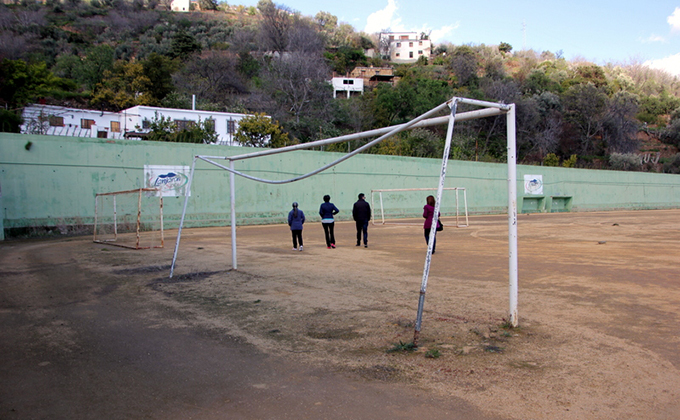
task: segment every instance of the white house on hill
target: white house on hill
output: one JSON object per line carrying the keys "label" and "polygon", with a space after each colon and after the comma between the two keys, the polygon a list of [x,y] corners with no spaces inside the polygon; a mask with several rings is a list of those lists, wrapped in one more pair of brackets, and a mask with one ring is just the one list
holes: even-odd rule
{"label": "white house on hill", "polygon": [[333,88],[333,97],[336,98],[338,93],[345,92],[346,97],[348,98],[354,95],[359,95],[363,94],[364,88],[364,80],[361,78],[337,77],[333,77],[331,81]]}
{"label": "white house on hill", "polygon": [[190,11],[190,0],[172,0],[171,5],[171,10],[177,12],[186,12]]}
{"label": "white house on hill", "polygon": [[171,119],[180,129],[199,122],[212,121],[212,125],[219,138],[218,144],[225,145],[238,145],[234,140],[234,136],[238,128],[239,121],[247,114],[141,106],[137,106],[118,112],[110,112],[80,109],[46,105],[33,104],[24,108],[23,115],[24,122],[20,131],[25,134],[32,134],[119,139],[127,138],[138,139],[150,131],[151,122],[162,117]]}
{"label": "white house on hill", "polygon": [[422,56],[429,58],[431,54],[431,41],[424,36],[419,36],[418,32],[390,32],[380,34],[381,53],[386,56],[389,56],[389,61],[393,62],[402,63],[415,62]]}

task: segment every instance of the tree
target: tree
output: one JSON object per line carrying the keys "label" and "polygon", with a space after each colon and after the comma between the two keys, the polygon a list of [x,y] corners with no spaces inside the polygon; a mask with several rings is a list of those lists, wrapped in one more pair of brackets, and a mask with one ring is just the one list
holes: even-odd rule
{"label": "tree", "polygon": [[277,121],[272,120],[263,113],[258,113],[251,116],[246,116],[239,121],[238,129],[234,137],[236,141],[245,146],[260,147],[269,147],[276,148],[288,145],[293,144],[288,137],[287,133],[283,132]]}
{"label": "tree", "polygon": [[149,79],[149,84],[145,93],[148,94],[153,102],[158,103],[170,93],[174,90],[174,87],[171,74],[175,71],[177,65],[174,61],[167,57],[156,53],[151,53],[146,59],[141,62],[144,75]]}
{"label": "tree", "polygon": [[381,83],[372,94],[372,105],[376,126],[382,127],[406,122],[424,113],[450,99],[453,91],[445,80],[435,80],[414,74],[406,74],[395,87]]}
{"label": "tree", "polygon": [[180,129],[175,121],[169,117],[159,116],[157,112],[155,116],[150,123],[150,132],[147,140],[186,143],[195,143],[212,144],[217,143],[219,137],[214,128],[214,122],[208,119],[192,124],[190,124],[184,128]]}
{"label": "tree", "polygon": [[506,54],[511,52],[512,51],[512,47],[509,43],[503,42],[501,42],[498,47],[498,50],[503,53]]}
{"label": "tree", "polygon": [[97,86],[91,101],[92,105],[118,110],[138,105],[160,106],[161,102],[174,88],[171,75],[175,68],[175,63],[168,57],[153,53],[147,59],[140,62],[125,62],[120,60],[115,63],[112,71],[106,71],[104,78]]}
{"label": "tree", "polygon": [[580,155],[588,155],[592,153],[603,153],[603,144],[597,140],[601,138],[603,123],[607,107],[608,100],[607,96],[602,89],[597,87],[591,83],[573,85],[565,93],[563,99],[566,121],[574,126],[578,134],[579,152]]}
{"label": "tree", "polygon": [[275,5],[271,0],[260,0],[256,6],[262,16],[262,20],[260,24],[260,33],[263,44],[267,50],[280,53],[286,51],[289,42],[290,30],[292,23],[291,15],[292,13],[287,7]]}
{"label": "tree", "polygon": [[475,52],[468,46],[459,46],[453,53],[449,63],[449,67],[456,77],[459,86],[467,86],[475,83],[477,79],[478,62]]}
{"label": "tree", "polygon": [[328,70],[320,55],[312,53],[300,52],[290,52],[284,56],[272,58],[268,64],[262,71],[262,90],[271,99],[270,112],[276,118],[283,121],[288,131],[295,131],[296,137],[303,138],[309,138],[314,135],[309,129],[318,123],[308,124],[311,119],[328,119],[327,111],[332,98],[331,87],[327,80]]}
{"label": "tree", "polygon": [[0,109],[0,132],[5,132],[20,133],[21,129],[21,125],[23,122],[22,116],[15,112],[1,108]]}
{"label": "tree", "polygon": [[528,75],[523,81],[522,88],[523,93],[529,95],[540,94],[544,92],[552,92],[559,93],[562,89],[560,83],[550,78],[547,74],[545,68],[538,68],[530,71]]}
{"label": "tree", "polygon": [[435,158],[441,157],[444,149],[444,141],[431,131],[424,129],[413,129],[403,135],[404,148],[406,152],[404,155],[409,156]]}
{"label": "tree", "polygon": [[183,30],[180,30],[173,36],[171,46],[170,56],[173,58],[178,58],[185,60],[194,53],[200,53],[202,49],[201,45],[196,40],[194,36]]}
{"label": "tree", "polygon": [[639,123],[634,118],[638,109],[638,100],[637,96],[625,91],[619,91],[610,98],[607,105],[607,110],[603,122],[603,139],[609,153],[617,152],[620,153],[631,153],[638,150],[638,144],[637,135]]}
{"label": "tree", "polygon": [[[218,104],[226,105],[229,101],[231,96],[246,93],[247,89],[243,78],[238,70],[239,57],[227,52],[211,51],[200,56],[196,56],[189,60],[181,70],[174,74],[173,78],[178,91],[188,95],[194,94],[202,100]],[[244,53],[249,57],[251,55]]]}
{"label": "tree", "polygon": [[94,47],[88,51],[87,55],[82,59],[82,63],[79,70],[79,79],[86,85],[89,90],[94,90],[95,86],[102,81],[105,71],[109,71],[113,69],[113,65],[115,60],[115,52],[114,48],[108,45],[100,45]]}
{"label": "tree", "polygon": [[318,12],[314,18],[314,22],[318,27],[319,31],[323,37],[326,42],[330,42],[336,33],[338,21],[337,17],[327,12]]}
{"label": "tree", "polygon": [[47,69],[46,63],[27,64],[24,60],[15,60],[3,59],[0,63],[0,97],[0,104],[8,108],[18,108],[39,98],[53,98],[62,99],[76,96],[77,85],[70,80],[59,78]]}
{"label": "tree", "polygon": [[217,1],[215,0],[199,0],[199,6],[201,10],[206,11],[211,10],[213,11],[218,10],[219,5]]}
{"label": "tree", "polygon": [[665,129],[661,130],[660,136],[660,140],[665,143],[676,146],[676,147],[680,146],[680,107],[671,114],[671,120],[669,125]]}
{"label": "tree", "polygon": [[[367,58],[362,49],[348,47],[344,47],[340,47],[333,52],[326,52],[325,55],[326,59],[331,63],[333,70],[339,74],[345,74],[353,69],[357,66],[367,66]],[[424,63],[427,63],[426,58]],[[424,59],[424,56],[420,57]]]}
{"label": "tree", "polygon": [[339,98],[334,101],[337,106],[335,125],[343,131],[359,132],[371,128],[373,124],[373,115],[370,108],[370,95],[362,95],[362,96],[346,98]]}

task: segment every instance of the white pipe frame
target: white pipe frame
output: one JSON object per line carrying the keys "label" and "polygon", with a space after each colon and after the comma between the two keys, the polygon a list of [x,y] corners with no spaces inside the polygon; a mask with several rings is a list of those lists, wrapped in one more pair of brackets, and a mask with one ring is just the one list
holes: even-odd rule
{"label": "white pipe frame", "polygon": [[[514,104],[505,104],[455,97],[407,123],[363,132],[274,149],[265,150],[234,156],[194,156],[190,174],[169,277],[173,276],[184,220],[197,160],[200,159],[230,172],[231,236],[232,242],[232,269],[237,270],[235,191],[235,174],[256,181],[274,184],[292,183],[312,176],[328,169],[367,149],[391,136],[407,129],[426,127],[448,123],[447,135],[433,219],[433,227],[437,223],[455,120],[463,121],[506,114],[507,120],[508,195],[509,263],[509,326],[518,327],[517,297],[518,293],[517,235],[517,202],[515,108]],[[234,165],[235,161],[338,143],[375,136],[378,138],[332,162],[306,174],[285,180],[269,180],[256,177],[235,170]],[[414,342],[416,345],[422,321],[422,313],[433,246],[437,228],[431,230],[423,274]],[[458,103],[484,107],[484,109],[455,114]],[[451,108],[451,115],[426,119],[447,107]],[[213,160],[229,160],[229,167],[219,164]]]}

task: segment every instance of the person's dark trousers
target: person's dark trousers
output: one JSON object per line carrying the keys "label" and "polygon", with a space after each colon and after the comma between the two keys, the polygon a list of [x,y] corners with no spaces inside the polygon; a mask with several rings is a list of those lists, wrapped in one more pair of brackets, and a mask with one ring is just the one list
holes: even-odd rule
{"label": "person's dark trousers", "polygon": [[292,233],[293,247],[296,248],[298,247],[298,241],[300,246],[303,246],[302,231],[303,230],[291,230]]}
{"label": "person's dark trousers", "polygon": [[332,223],[322,223],[324,230],[326,243],[328,248],[329,247],[335,244],[334,229],[334,222]]}
{"label": "person's dark trousers", "polygon": [[367,245],[367,236],[368,238],[367,230],[369,221],[367,220],[365,221],[355,221],[356,225],[357,235],[357,245],[360,245],[362,233],[363,231],[363,239],[364,245]]}
{"label": "person's dark trousers", "polygon": [[[426,244],[429,244],[429,238],[431,229],[430,228],[426,228],[425,230],[424,228],[424,237],[425,235]],[[436,244],[436,232],[432,250],[433,254],[435,252]]]}

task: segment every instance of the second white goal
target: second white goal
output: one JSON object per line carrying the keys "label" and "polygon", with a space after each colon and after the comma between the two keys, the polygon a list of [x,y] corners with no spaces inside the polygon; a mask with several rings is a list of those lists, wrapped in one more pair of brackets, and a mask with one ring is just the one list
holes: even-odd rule
{"label": "second white goal", "polygon": [[[371,189],[371,205],[374,213],[373,224],[384,224],[422,225],[421,221],[406,220],[421,217],[426,196],[436,194],[426,194],[426,192],[436,192],[438,188],[405,188],[401,189]],[[445,187],[440,210],[442,219],[446,221],[447,226],[455,223],[454,227],[465,227],[469,226],[466,189],[462,187]]]}
{"label": "second white goal", "polygon": [[163,213],[163,197],[156,188],[140,188],[138,189],[95,194],[94,242],[134,249],[162,248],[164,244]]}

